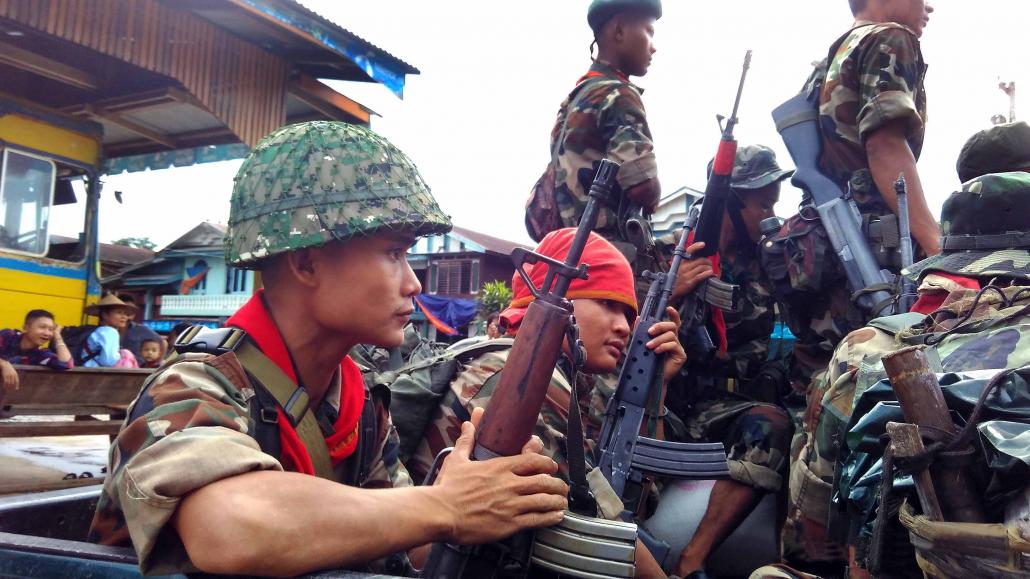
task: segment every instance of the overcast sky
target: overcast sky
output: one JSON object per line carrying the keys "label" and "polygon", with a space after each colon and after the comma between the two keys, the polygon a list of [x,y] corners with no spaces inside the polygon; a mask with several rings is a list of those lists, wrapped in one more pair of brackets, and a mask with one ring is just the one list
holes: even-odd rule
{"label": "overcast sky", "polygon": [[[522,222],[525,196],[549,160],[548,137],[560,102],[589,65],[590,32],[584,17],[588,0],[526,0],[516,3],[487,0],[426,1],[422,0],[302,0],[305,5],[420,69],[422,74],[409,77],[403,101],[378,84],[331,82],[337,89],[379,113],[371,125],[412,157],[443,207],[459,225],[509,239],[527,241]],[[721,0],[717,2],[665,0],[663,18],[656,24],[656,54],[648,76],[632,79],[645,90],[644,101],[656,145],[660,179],[665,193],[684,185],[703,189],[705,168],[716,149],[719,136],[715,114],[729,114],[746,48],[755,50],[735,133],[740,143],[772,145],[786,167],[791,163],[770,119],[770,111],[799,90],[812,66],[852,21],[846,0]],[[923,52],[929,67],[926,83],[929,107],[926,144],[918,167],[934,213],[958,184],[954,163],[964,141],[975,132],[989,126],[992,115],[1008,113],[1008,98],[998,89],[998,79],[1015,81],[1023,94],[1016,108],[1030,119],[1030,49],[1024,25],[1030,20],[1030,0],[938,0],[923,38]],[[127,236],[148,236],[162,246],[203,220],[225,222],[236,162],[107,177],[101,217],[102,241]],[[788,186],[776,211],[784,217],[794,214],[800,195]],[[122,206],[112,201],[113,190],[124,191]]]}

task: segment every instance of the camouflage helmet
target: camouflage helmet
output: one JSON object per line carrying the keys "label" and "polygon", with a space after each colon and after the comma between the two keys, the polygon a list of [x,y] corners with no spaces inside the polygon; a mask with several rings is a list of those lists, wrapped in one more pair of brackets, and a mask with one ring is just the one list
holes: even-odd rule
{"label": "camouflage helmet", "polygon": [[[747,191],[759,189],[787,178],[794,174],[794,170],[784,170],[777,164],[775,152],[771,149],[762,145],[748,145],[737,148],[731,179],[731,187],[736,190]],[[708,177],[712,176],[714,157],[708,164]]]}
{"label": "camouflage helmet", "polygon": [[588,9],[587,17],[588,23],[595,36],[599,34],[606,23],[616,15],[624,11],[637,11],[645,13],[657,19],[661,18],[662,14],[661,0],[593,0]]}
{"label": "camouflage helmet", "polygon": [[439,207],[412,161],[384,138],[367,128],[342,122],[313,121],[281,127],[264,138],[246,157],[234,180],[228,230],[226,236],[226,261],[237,268],[256,268],[261,260],[280,253],[322,245],[334,240],[345,241],[357,235],[367,235],[384,228],[410,231],[419,236],[445,232],[451,229],[450,219]]}
{"label": "camouflage helmet", "polygon": [[965,143],[960,153],[956,166],[959,177],[963,183],[986,174],[1025,170],[1030,169],[1030,126],[1025,121],[998,125],[975,134]]}
{"label": "camouflage helmet", "polygon": [[942,225],[944,233],[942,253],[917,263],[906,270],[904,275],[916,278],[932,271],[937,271],[973,277],[1006,277],[1030,280],[1030,173],[1012,172],[985,175],[964,183],[962,190],[954,193],[946,200],[942,212]]}

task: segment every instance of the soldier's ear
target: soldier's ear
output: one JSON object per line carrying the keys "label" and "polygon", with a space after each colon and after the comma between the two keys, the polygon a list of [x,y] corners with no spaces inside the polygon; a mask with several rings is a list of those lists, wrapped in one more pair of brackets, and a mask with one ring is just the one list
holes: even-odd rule
{"label": "soldier's ear", "polygon": [[285,254],[286,265],[294,278],[303,285],[311,286],[315,284],[315,277],[317,268],[315,250],[311,248],[306,248],[289,252]]}

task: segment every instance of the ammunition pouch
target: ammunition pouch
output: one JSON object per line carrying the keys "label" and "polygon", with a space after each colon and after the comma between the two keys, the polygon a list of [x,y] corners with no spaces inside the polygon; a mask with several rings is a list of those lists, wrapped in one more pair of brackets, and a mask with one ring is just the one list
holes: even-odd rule
{"label": "ammunition pouch", "polygon": [[753,378],[742,384],[741,393],[749,398],[759,402],[776,405],[780,404],[784,397],[790,390],[789,370],[785,361],[780,360],[766,362]]}
{"label": "ammunition pouch", "polygon": [[590,578],[601,576],[617,578],[622,577],[629,578],[635,575],[635,552],[638,528],[636,524],[582,516],[566,511],[563,521],[558,525],[536,531],[532,550],[531,561],[534,567],[532,576],[536,577],[552,573],[558,576]]}
{"label": "ammunition pouch", "polygon": [[820,293],[846,277],[828,235],[814,208],[805,205],[799,214],[787,219],[779,231],[763,240],[761,244],[761,262],[763,270],[775,286],[781,302],[793,292]]}
{"label": "ammunition pouch", "polygon": [[902,270],[902,263],[900,250],[901,242],[901,237],[898,217],[892,213],[882,215],[863,215],[862,227],[872,253],[878,264],[881,268],[896,272]]}

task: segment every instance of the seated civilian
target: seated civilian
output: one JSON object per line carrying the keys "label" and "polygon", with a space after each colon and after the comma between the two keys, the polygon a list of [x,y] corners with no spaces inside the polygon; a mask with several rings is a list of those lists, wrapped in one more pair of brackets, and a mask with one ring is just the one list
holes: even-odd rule
{"label": "seated civilian", "polygon": [[[19,386],[19,377],[12,364],[42,365],[57,370],[65,370],[72,365],[72,357],[60,334],[60,327],[56,324],[53,314],[44,310],[31,310],[26,316],[22,330],[10,329],[0,330],[0,379],[2,383],[0,390],[0,406],[6,390],[16,390]],[[52,349],[44,346],[49,342]]]}
{"label": "seated civilian", "polygon": [[140,347],[141,357],[144,363],[139,367],[146,368],[156,368],[161,365],[163,357],[163,350],[162,346],[163,340],[159,339],[148,339],[143,340]]}
{"label": "seated civilian", "polygon": [[126,305],[131,307],[133,310],[124,330],[120,332],[121,336],[120,344],[121,348],[129,350],[136,359],[139,367],[145,367],[145,361],[142,355],[142,345],[144,341],[151,340],[161,341],[161,337],[158,333],[148,326],[135,322],[136,317],[139,315],[139,309],[135,302],[135,298],[128,294],[124,294],[119,297]]}
{"label": "seated civilian", "polygon": [[[84,310],[86,314],[99,316],[101,324],[87,338],[82,357],[84,367],[138,367],[134,357],[129,350],[122,351],[120,346],[123,334],[136,310],[135,306],[124,302],[112,294],[107,294],[97,303],[89,306]],[[129,364],[127,358],[132,358],[132,364]]]}

